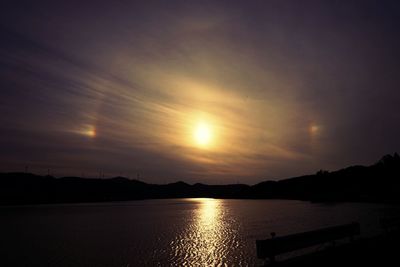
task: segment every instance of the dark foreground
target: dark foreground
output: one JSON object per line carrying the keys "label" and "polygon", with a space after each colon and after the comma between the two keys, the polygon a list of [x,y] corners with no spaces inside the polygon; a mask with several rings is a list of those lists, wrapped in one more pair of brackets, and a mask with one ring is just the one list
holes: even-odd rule
{"label": "dark foreground", "polygon": [[400,231],[389,233],[376,237],[359,239],[347,244],[339,246],[331,247],[321,251],[301,256],[278,262],[274,266],[285,266],[289,267],[294,266],[325,266],[323,267],[338,266],[400,266],[400,260],[399,256],[400,248],[399,240],[400,236]]}

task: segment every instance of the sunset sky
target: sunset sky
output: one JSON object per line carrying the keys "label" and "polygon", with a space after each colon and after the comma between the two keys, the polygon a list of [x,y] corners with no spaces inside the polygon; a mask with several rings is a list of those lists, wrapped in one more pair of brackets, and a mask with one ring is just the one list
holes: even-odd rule
{"label": "sunset sky", "polygon": [[181,180],[191,183],[254,183],[269,179],[279,179],[316,172],[320,169],[333,170],[356,164],[372,164],[383,155],[400,150],[400,5],[397,1],[175,1],[1,1],[0,9],[0,171],[24,171],[27,165],[30,172],[60,176],[68,175],[98,177],[100,171],[107,177],[121,175],[140,179],[147,182],[163,183]]}

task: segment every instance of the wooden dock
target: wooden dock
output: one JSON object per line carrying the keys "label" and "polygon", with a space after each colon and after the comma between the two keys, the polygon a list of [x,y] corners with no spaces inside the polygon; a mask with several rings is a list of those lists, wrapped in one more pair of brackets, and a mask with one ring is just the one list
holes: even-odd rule
{"label": "wooden dock", "polygon": [[[400,238],[400,231],[392,231],[378,236],[367,238],[359,238],[354,239],[350,242],[342,242],[336,245],[332,244],[321,250],[279,261],[275,260],[275,256],[304,247],[317,244],[320,240],[323,243],[342,238],[346,236],[351,238],[351,235],[356,234],[359,230],[356,225],[349,224],[340,226],[282,237],[276,237],[265,240],[257,241],[257,254],[259,258],[270,258],[265,263],[266,266],[282,266],[293,267],[297,266],[320,267],[355,266],[383,266],[400,266],[400,246],[399,242]],[[275,239],[279,241],[272,241],[266,241]],[[321,237],[316,237],[320,233]]]}

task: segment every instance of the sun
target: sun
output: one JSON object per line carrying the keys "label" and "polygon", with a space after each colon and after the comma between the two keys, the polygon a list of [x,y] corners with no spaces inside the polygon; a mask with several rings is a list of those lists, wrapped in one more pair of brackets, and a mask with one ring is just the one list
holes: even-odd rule
{"label": "sun", "polygon": [[199,122],[196,126],[194,130],[194,138],[196,142],[199,146],[204,147],[210,144],[212,137],[212,130],[209,124],[208,124],[204,122]]}

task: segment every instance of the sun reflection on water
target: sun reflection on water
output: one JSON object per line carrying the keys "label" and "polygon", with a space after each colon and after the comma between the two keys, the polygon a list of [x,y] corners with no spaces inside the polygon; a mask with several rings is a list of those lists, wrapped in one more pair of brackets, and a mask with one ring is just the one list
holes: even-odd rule
{"label": "sun reflection on water", "polygon": [[188,224],[188,228],[176,240],[171,243],[174,252],[173,259],[173,263],[179,266],[228,266],[230,254],[239,247],[239,243],[237,239],[237,231],[236,226],[231,218],[227,214],[223,205],[223,200],[206,198],[201,199],[191,199],[196,205],[192,215],[192,220]]}
{"label": "sun reflection on water", "polygon": [[215,263],[218,250],[218,246],[221,246],[221,236],[224,226],[221,219],[222,213],[220,202],[220,200],[210,199],[202,199],[201,202],[200,207],[197,211],[197,235],[198,239],[196,240],[199,257],[201,258],[201,262],[206,263]]}

